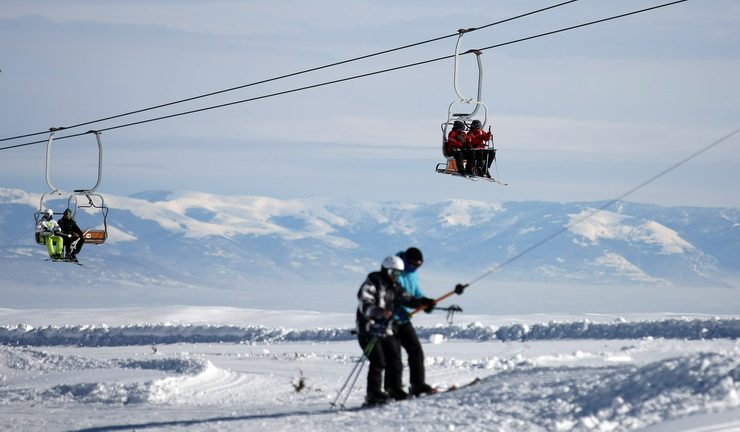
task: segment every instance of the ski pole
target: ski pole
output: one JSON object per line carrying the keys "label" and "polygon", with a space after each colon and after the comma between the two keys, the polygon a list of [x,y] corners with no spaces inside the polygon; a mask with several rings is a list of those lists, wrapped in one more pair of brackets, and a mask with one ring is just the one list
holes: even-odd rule
{"label": "ski pole", "polygon": [[338,390],[337,395],[333,402],[329,403],[332,407],[336,407],[338,402],[348,385],[351,380],[355,374],[359,375],[366,359],[364,352],[361,357],[355,364],[349,375],[340,389]]}
{"label": "ski pole", "polygon": [[[356,381],[360,375],[367,357],[363,353],[362,357],[356,362],[355,366],[350,373],[341,389],[339,390],[335,399],[331,404],[332,408],[333,407],[345,408],[344,407],[354,386]],[[344,397],[340,405],[337,404],[340,398],[341,399],[344,393]],[[351,380],[351,385],[349,384]]]}
{"label": "ski pole", "polygon": [[[352,370],[337,394],[337,396],[333,402],[331,402],[331,406],[336,406],[343,393],[347,390],[343,401],[339,406],[343,408],[351,393],[358,378],[361,373],[364,363],[368,358],[374,347],[377,342],[378,336],[373,336],[373,337],[365,348],[361,357],[355,364]],[[352,381],[351,385],[348,384]]]}
{"label": "ski pole", "polygon": [[[455,294],[461,295],[466,287],[467,288],[469,284],[457,284],[454,289],[438,298],[433,301],[435,305]],[[420,306],[412,311],[409,315],[413,315],[425,309],[424,307]]]}
{"label": "ski pole", "polygon": [[362,372],[365,363],[368,359],[367,355],[363,354],[362,361],[358,371],[355,375],[349,388],[346,393],[344,398],[339,408],[344,408],[349,397],[354,388],[357,381]]}

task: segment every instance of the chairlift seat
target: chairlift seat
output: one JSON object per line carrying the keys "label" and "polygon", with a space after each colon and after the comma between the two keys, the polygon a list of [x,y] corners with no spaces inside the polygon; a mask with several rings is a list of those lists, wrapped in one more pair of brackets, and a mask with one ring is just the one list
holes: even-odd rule
{"label": "chairlift seat", "polygon": [[103,244],[107,238],[107,233],[103,230],[86,230],[83,236],[86,244]]}

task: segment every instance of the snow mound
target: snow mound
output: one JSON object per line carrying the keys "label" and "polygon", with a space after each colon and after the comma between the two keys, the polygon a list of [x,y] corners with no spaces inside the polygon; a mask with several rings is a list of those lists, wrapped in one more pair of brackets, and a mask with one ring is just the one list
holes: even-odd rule
{"label": "snow mound", "polygon": [[11,402],[32,402],[47,401],[116,404],[125,404],[141,402],[177,401],[172,391],[167,392],[169,382],[186,382],[194,379],[200,387],[206,387],[213,374],[214,367],[210,362],[186,358],[168,357],[144,359],[91,359],[78,356],[53,354],[27,348],[16,349],[0,346],[0,375],[5,375],[12,371],[12,375],[27,374],[33,375],[63,372],[68,375],[79,371],[83,377],[107,377],[112,370],[131,369],[154,371],[166,374],[174,374],[179,376],[167,376],[163,379],[129,383],[125,382],[81,382],[56,384],[46,388],[22,388],[0,392],[0,404],[7,404]]}
{"label": "snow mound", "polygon": [[0,346],[0,368],[12,369],[18,371],[62,371],[66,372],[93,369],[111,369],[109,368],[152,370],[180,374],[196,374],[202,372],[206,367],[205,362],[184,357],[166,357],[147,359],[114,359],[106,360],[85,358],[79,356],[54,354],[28,348],[15,349],[8,347]]}
{"label": "snow mound", "polygon": [[[740,407],[740,361],[737,356],[712,353],[701,353],[654,362],[640,367],[632,366],[540,368],[523,365],[490,375],[474,385],[424,400],[425,410],[448,409],[454,405],[456,412],[454,426],[456,430],[486,430],[486,425],[497,424],[502,430],[605,431],[630,430],[689,415],[722,411]],[[399,412],[388,415],[407,416],[419,407],[410,405],[394,407]]]}
{"label": "snow mound", "polygon": [[[34,327],[29,325],[20,324],[16,326],[0,326],[0,344],[20,346],[52,346],[65,345],[88,346],[117,346],[185,343],[208,343],[221,342],[244,343],[307,342],[326,342],[355,339],[349,328],[292,329],[279,327],[190,324],[176,325],[163,324],[129,325],[112,327],[107,325],[49,326]],[[531,324],[514,324],[497,327],[474,323],[466,325],[451,325],[428,327],[418,326],[417,331],[420,338],[427,340],[441,336],[443,340],[456,339],[515,341],[577,339],[630,339],[655,338],[682,339],[740,339],[740,319],[732,318],[692,319],[687,318],[649,321],[627,322],[620,320],[613,322],[591,322],[587,320],[572,322],[554,322]]]}

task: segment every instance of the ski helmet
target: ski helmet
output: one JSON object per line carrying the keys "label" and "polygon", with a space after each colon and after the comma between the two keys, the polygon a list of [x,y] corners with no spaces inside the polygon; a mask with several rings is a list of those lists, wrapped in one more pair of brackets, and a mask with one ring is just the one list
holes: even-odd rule
{"label": "ski helmet", "polygon": [[471,124],[471,128],[474,129],[480,129],[482,126],[482,124],[480,120],[473,120]]}
{"label": "ski helmet", "polygon": [[404,262],[400,257],[396,256],[388,256],[382,261],[381,268],[388,270],[397,270],[401,271],[404,270]]}
{"label": "ski helmet", "polygon": [[457,120],[459,121],[454,121],[453,126],[453,130],[459,129],[460,130],[464,130],[465,128],[465,123],[461,121]]}
{"label": "ski helmet", "polygon": [[382,262],[381,266],[384,271],[388,277],[395,280],[400,274],[404,269],[404,262],[400,257],[396,256],[387,256]]}
{"label": "ski helmet", "polygon": [[63,213],[63,216],[67,216],[68,215],[72,216],[72,212],[73,213],[71,209],[67,208]]}
{"label": "ski helmet", "polygon": [[54,213],[52,209],[48,208],[44,211],[44,217],[49,218],[53,217]]}

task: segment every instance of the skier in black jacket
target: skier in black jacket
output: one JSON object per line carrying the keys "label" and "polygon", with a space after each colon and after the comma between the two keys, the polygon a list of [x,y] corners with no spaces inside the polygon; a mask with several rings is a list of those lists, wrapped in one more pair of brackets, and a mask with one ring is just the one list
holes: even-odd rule
{"label": "skier in black jacket", "polygon": [[384,382],[400,382],[403,369],[397,337],[394,334],[393,312],[398,305],[414,308],[434,305],[434,300],[423,297],[411,297],[395,282],[404,268],[403,260],[396,256],[389,256],[383,260],[380,271],[370,273],[358,291],[359,305],[356,314],[358,341],[368,357],[370,363],[367,380],[366,404],[373,405],[385,403],[391,398],[398,400],[407,398],[408,394],[401,388],[386,388],[387,393],[380,390],[383,383],[383,370],[394,378]]}
{"label": "skier in black jacket", "polygon": [[[65,251],[66,253],[65,258],[73,261],[77,261],[76,256],[80,251],[84,243],[84,234],[77,224],[74,220],[72,210],[68,208],[64,211],[63,216],[58,222],[58,224],[62,231],[62,233],[66,235],[68,239],[64,243]],[[76,244],[75,251],[71,250],[72,244]]]}

